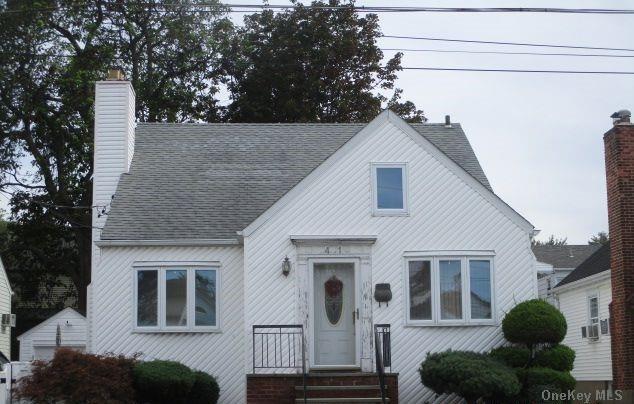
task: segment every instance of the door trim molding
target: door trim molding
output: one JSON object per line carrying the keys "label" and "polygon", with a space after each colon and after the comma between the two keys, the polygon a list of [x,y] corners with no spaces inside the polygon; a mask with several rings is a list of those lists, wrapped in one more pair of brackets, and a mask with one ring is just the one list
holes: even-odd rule
{"label": "door trim molding", "polygon": [[359,314],[359,318],[354,324],[354,334],[355,346],[354,363],[345,365],[317,365],[315,362],[315,352],[316,348],[315,337],[315,305],[314,264],[319,263],[352,263],[355,289],[354,302],[355,300],[355,309],[361,310],[361,298],[362,292],[360,278],[360,259],[357,257],[314,257],[308,258],[308,282],[309,280],[308,293],[309,317],[308,321],[309,339],[309,369],[353,369],[361,367],[360,358],[361,360],[361,314]]}

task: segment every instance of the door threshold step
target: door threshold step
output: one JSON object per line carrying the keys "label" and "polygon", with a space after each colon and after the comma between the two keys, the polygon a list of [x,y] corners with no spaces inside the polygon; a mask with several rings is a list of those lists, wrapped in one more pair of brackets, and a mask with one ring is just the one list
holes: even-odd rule
{"label": "door threshold step", "polygon": [[[303,402],[314,404],[325,403],[329,404],[330,403],[382,403],[382,399],[380,398],[307,398],[304,402],[303,398],[296,398],[295,402],[298,404],[305,403]],[[389,397],[384,400],[389,403]]]}
{"label": "door threshold step", "polygon": [[[336,391],[343,390],[380,390],[380,385],[318,385],[316,386],[306,386],[306,390],[311,391],[323,391],[338,390]],[[303,386],[295,386],[295,390],[299,391],[303,391]]]}

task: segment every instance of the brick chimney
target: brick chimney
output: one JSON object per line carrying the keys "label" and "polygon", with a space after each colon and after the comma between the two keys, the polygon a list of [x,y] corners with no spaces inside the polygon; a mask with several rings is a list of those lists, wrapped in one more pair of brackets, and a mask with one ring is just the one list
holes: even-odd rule
{"label": "brick chimney", "polygon": [[634,126],[631,122],[631,113],[625,109],[612,114],[613,126],[604,136],[607,188],[611,266],[612,301],[610,305],[612,362],[614,388],[625,391],[624,402],[634,402]]}

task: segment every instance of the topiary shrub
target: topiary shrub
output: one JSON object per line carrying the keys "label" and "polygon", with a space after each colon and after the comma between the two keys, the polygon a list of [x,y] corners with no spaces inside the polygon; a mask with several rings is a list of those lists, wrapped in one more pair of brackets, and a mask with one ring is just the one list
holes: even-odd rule
{"label": "topiary shrub", "polygon": [[542,367],[530,367],[532,368],[518,370],[518,377],[523,380],[526,386],[553,386],[563,392],[575,389],[576,384],[576,380],[571,376],[569,372],[553,370],[553,369]]}
{"label": "topiary shrub", "polygon": [[192,370],[186,366],[177,362],[169,361],[156,360],[147,362],[139,362],[133,369],[134,384],[139,401],[143,403],[159,404],[180,403],[188,403],[187,398],[196,380],[196,376]]}
{"label": "topiary shrub", "polygon": [[571,371],[573,368],[575,356],[575,352],[569,347],[559,343],[558,345],[538,351],[535,356],[533,363],[534,366],[550,368],[559,371]]}
{"label": "topiary shrub", "polygon": [[475,403],[479,398],[490,400],[503,400],[517,395],[520,391],[521,385],[513,371],[508,367],[484,354],[452,350],[439,353],[428,354],[419,371],[422,383],[438,394],[454,393],[462,397],[471,403]]}
{"label": "topiary shrub", "polygon": [[531,352],[529,348],[523,347],[508,346],[506,347],[500,347],[493,350],[489,353],[490,357],[503,363],[510,367],[519,368],[526,366],[529,362],[531,358]]}
{"label": "topiary shrub", "polygon": [[187,398],[187,402],[190,404],[216,404],[219,397],[219,387],[215,378],[205,372],[197,371],[194,372],[195,380],[192,388]]}
{"label": "topiary shrub", "polygon": [[15,392],[17,399],[35,403],[135,403],[135,393],[132,381],[132,371],[137,359],[122,356],[85,354],[68,348],[58,348],[52,360],[48,361],[36,361],[32,363],[31,374],[21,379]]}
{"label": "topiary shrub", "polygon": [[546,301],[538,299],[523,302],[514,307],[505,317],[502,323],[503,332],[506,339],[511,342],[516,343],[520,343],[530,347],[543,343],[556,344],[562,341],[566,334],[567,328],[567,324],[565,318],[562,313]]}

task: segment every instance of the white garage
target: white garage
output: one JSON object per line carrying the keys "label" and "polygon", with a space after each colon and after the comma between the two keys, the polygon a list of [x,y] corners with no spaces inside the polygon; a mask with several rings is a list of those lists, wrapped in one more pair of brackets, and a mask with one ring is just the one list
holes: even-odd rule
{"label": "white garage", "polygon": [[24,333],[17,338],[19,342],[19,361],[45,360],[49,360],[53,357],[55,350],[58,346],[70,348],[83,352],[86,350],[87,329],[86,318],[72,308],[66,308],[34,327]]}

